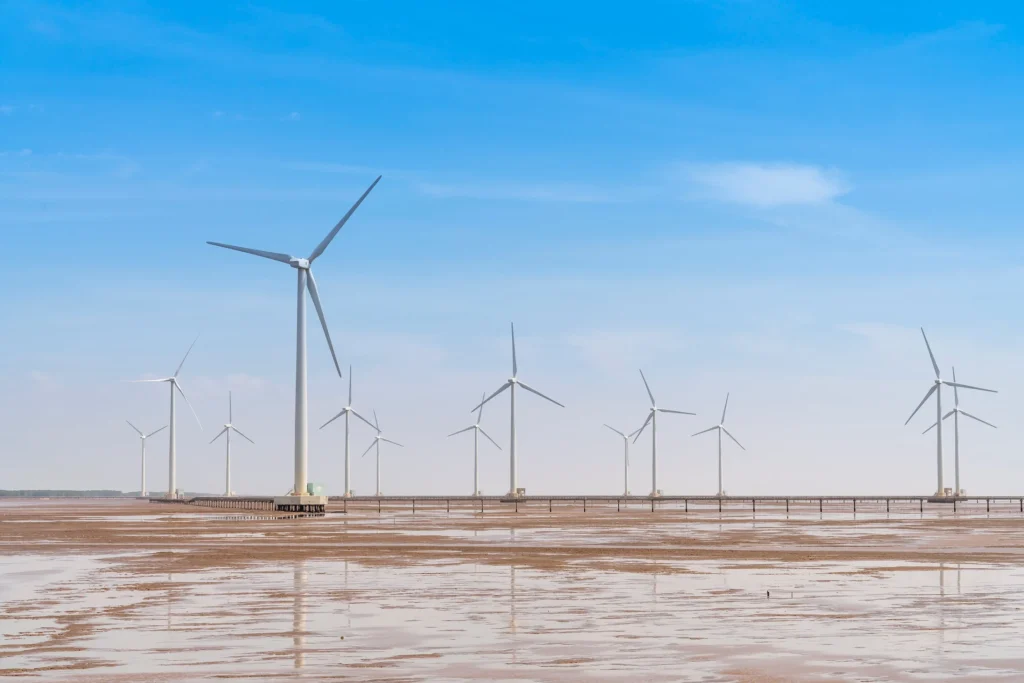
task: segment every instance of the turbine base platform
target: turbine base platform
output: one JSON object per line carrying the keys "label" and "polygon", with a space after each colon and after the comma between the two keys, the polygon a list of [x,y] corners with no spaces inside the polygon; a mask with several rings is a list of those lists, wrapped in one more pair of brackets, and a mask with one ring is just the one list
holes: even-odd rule
{"label": "turbine base platform", "polygon": [[325,513],[328,500],[327,496],[318,496],[304,495],[298,496],[292,495],[290,496],[282,496],[274,498],[275,511],[310,513]]}

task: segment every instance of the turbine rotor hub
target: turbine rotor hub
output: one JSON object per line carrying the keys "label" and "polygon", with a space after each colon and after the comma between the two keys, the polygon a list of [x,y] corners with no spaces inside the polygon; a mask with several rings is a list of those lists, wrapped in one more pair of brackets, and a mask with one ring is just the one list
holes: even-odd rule
{"label": "turbine rotor hub", "polygon": [[291,266],[295,268],[304,270],[308,270],[310,266],[309,260],[304,258],[292,258],[289,262]]}

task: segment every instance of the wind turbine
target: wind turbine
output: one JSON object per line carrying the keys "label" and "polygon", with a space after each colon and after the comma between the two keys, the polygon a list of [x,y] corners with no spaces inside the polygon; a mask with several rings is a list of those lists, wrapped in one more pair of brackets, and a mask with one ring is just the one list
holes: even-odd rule
{"label": "wind turbine", "polygon": [[934,392],[936,396],[936,420],[937,450],[937,477],[938,489],[935,496],[944,496],[943,481],[942,440],[942,421],[943,417],[941,405],[941,387],[945,385],[955,387],[983,391],[991,393],[999,393],[993,390],[954,382],[948,382],[941,379],[939,367],[932,352],[923,328],[920,329],[925,342],[935,374],[934,383],[905,423],[906,426]]}
{"label": "wind turbine", "polygon": [[515,411],[515,398],[517,385],[528,391],[537,395],[559,406],[564,408],[564,405],[552,399],[529,386],[517,378],[517,364],[515,347],[514,322],[511,326],[512,350],[512,377],[505,382],[502,386],[470,412],[474,412],[507,389],[511,389],[510,400],[511,427],[510,432],[510,489],[508,495],[514,497],[518,495],[517,465]]}
{"label": "wind turbine", "polygon": [[[480,492],[478,480],[478,440],[481,433],[497,447],[500,451],[501,448],[494,440],[480,425],[482,418],[482,413],[483,403],[481,403],[477,410],[477,419],[476,423],[464,429],[460,430],[448,435],[449,438],[458,434],[470,431],[474,431],[474,473],[473,496],[479,496]],[[484,392],[482,399],[487,395]]]}
{"label": "wind turbine", "polygon": [[624,446],[624,496],[630,496],[629,485],[629,439],[635,435],[640,431],[639,429],[629,434],[628,435],[614,428],[607,424],[604,424],[605,427],[614,432],[623,438]]}
{"label": "wind turbine", "polygon": [[345,497],[351,497],[350,474],[349,439],[349,415],[353,414],[374,429],[375,425],[362,416],[352,408],[352,369],[350,364],[349,369],[348,400],[347,405],[340,412],[325,423],[320,428],[321,430],[335,420],[344,415],[345,419],[345,434],[344,465]]}
{"label": "wind turbine", "polygon": [[171,377],[155,379],[131,380],[137,383],[158,383],[167,382],[170,386],[169,455],[168,498],[174,498],[176,494],[176,431],[175,408],[175,391],[179,392],[192,412],[202,431],[202,424],[181,387],[178,377],[184,363],[198,339],[198,335],[189,348],[175,372]]}
{"label": "wind turbine", "polygon": [[696,436],[705,433],[718,430],[718,497],[724,496],[724,492],[722,482],[722,434],[723,432],[739,446],[742,450],[746,450],[730,432],[724,426],[724,424],[729,398],[728,392],[727,395],[721,419],[719,424],[691,435]]}
{"label": "wind turbine", "polygon": [[130,422],[126,420],[127,424],[138,434],[141,442],[141,481],[140,496],[144,497],[148,495],[146,488],[146,439],[151,437],[166,428],[166,425],[148,434],[145,434]]}
{"label": "wind turbine", "polygon": [[650,413],[640,429],[635,434],[634,443],[638,440],[645,428],[650,423],[652,427],[652,488],[651,497],[656,497],[660,495],[657,485],[657,445],[656,416],[659,412],[692,416],[697,415],[694,413],[668,409],[658,408],[650,388],[641,369],[640,373],[651,402]]}
{"label": "wind turbine", "polygon": [[[959,415],[963,415],[993,428],[997,428],[996,426],[977,417],[959,408],[959,400],[957,387],[954,383],[954,393],[955,405],[954,409],[945,414],[942,418],[942,421],[953,415],[954,419],[955,449],[955,496],[961,496],[959,461]],[[922,432],[923,435],[937,426],[937,422]],[[955,368],[953,368],[952,374],[954,382],[956,381]]]}
{"label": "wind turbine", "polygon": [[402,444],[393,441],[382,436],[376,412],[374,411],[374,427],[377,432],[374,440],[362,455],[362,458],[373,449],[376,448],[376,496],[381,497],[380,478],[380,442],[382,441],[400,447],[405,448]]}
{"label": "wind turbine", "polygon": [[294,481],[292,496],[306,496],[307,482],[308,438],[305,294],[307,288],[319,317],[339,378],[341,374],[322,308],[311,265],[324,251],[381,178],[379,175],[369,187],[306,259],[285,254],[265,251],[213,242],[207,244],[251,254],[287,264],[296,269],[298,286],[297,295],[296,377],[294,463]]}
{"label": "wind turbine", "polygon": [[226,441],[226,473],[225,496],[229,496],[233,495],[231,488],[231,448],[230,437],[232,430],[254,445],[256,443],[239,430],[233,424],[232,394],[229,390],[229,422],[224,424],[222,429],[210,442],[211,444],[217,440],[221,435],[225,435]]}

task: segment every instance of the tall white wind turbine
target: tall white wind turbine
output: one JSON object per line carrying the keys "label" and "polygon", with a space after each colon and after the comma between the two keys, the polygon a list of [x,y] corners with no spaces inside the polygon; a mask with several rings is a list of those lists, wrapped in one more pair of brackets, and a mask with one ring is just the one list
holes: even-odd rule
{"label": "tall white wind turbine", "polygon": [[145,434],[130,422],[126,420],[127,424],[138,434],[141,442],[141,479],[140,496],[144,497],[148,495],[146,484],[146,440],[166,428],[166,425],[148,434]]}
{"label": "tall white wind turbine", "polygon": [[[477,410],[478,415],[476,423],[464,429],[460,430],[448,435],[449,438],[456,435],[470,431],[474,431],[474,461],[473,496],[480,495],[478,475],[478,440],[481,433],[493,444],[501,451],[501,447],[495,441],[480,425],[482,418],[482,413],[483,403],[481,403]],[[487,395],[482,394],[482,400]]]}
{"label": "tall white wind turbine", "polygon": [[634,444],[638,439],[648,424],[651,424],[652,430],[652,486],[651,497],[656,497],[660,495],[657,483],[657,444],[656,417],[659,412],[665,413],[694,416],[696,413],[668,409],[658,408],[655,400],[648,384],[642,370],[639,370],[651,402],[650,412],[642,427],[637,431],[634,440]]}
{"label": "tall white wind turbine", "polygon": [[724,496],[722,471],[722,434],[724,433],[731,439],[743,450],[747,450],[738,441],[724,426],[729,399],[729,394],[727,394],[721,419],[719,424],[691,435],[694,437],[701,434],[717,430],[718,446],[718,497]]}
{"label": "tall white wind turbine", "polygon": [[345,437],[344,460],[344,496],[351,497],[350,472],[349,423],[349,414],[354,415],[372,428],[375,428],[375,425],[359,414],[352,406],[352,369],[350,364],[349,369],[348,400],[347,405],[340,412],[325,423],[320,428],[321,430],[341,416],[345,416]]}
{"label": "tall white wind turbine", "polygon": [[374,412],[374,427],[377,433],[373,441],[370,445],[364,452],[361,457],[363,457],[373,449],[376,448],[376,496],[381,497],[380,476],[380,445],[381,441],[403,448],[405,447],[401,444],[393,441],[382,436],[382,432],[379,426],[379,422],[375,409]]}
{"label": "tall white wind turbine", "polygon": [[630,496],[629,481],[629,439],[635,436],[640,430],[636,430],[628,435],[614,428],[607,424],[604,424],[605,427],[622,437],[624,445],[624,496]]}
{"label": "tall white wind turbine", "polygon": [[994,390],[954,382],[948,382],[941,379],[939,367],[932,352],[923,328],[920,329],[927,348],[935,374],[935,378],[933,384],[905,423],[907,425],[934,392],[936,396],[936,416],[937,454],[937,488],[936,496],[944,496],[943,481],[942,440],[942,422],[943,416],[941,404],[941,387],[944,385],[993,393],[999,393]]}
{"label": "tall white wind turbine", "polygon": [[[963,415],[990,427],[997,428],[995,425],[985,421],[959,408],[959,400],[957,387],[954,383],[954,392],[955,405],[954,409],[945,414],[942,418],[943,421],[951,416],[954,416],[955,454],[955,496],[961,495],[959,459],[959,416]],[[921,434],[924,434],[936,427],[938,423],[935,422]],[[952,371],[953,381],[956,382],[955,367]]]}
{"label": "tall white wind turbine", "polygon": [[233,431],[251,443],[255,445],[254,441],[248,437],[234,426],[233,421],[232,394],[229,390],[229,422],[224,424],[222,429],[210,442],[211,444],[217,440],[223,434],[226,439],[226,451],[225,496],[232,496],[233,494],[231,487],[231,432]]}
{"label": "tall white wind turbine", "polygon": [[306,351],[305,296],[307,288],[318,315],[337,371],[341,377],[340,368],[334,350],[311,268],[312,264],[324,251],[382,177],[378,176],[369,187],[306,259],[285,254],[265,251],[213,242],[207,244],[247,253],[287,264],[296,269],[298,286],[297,295],[296,378],[294,460],[294,481],[292,494],[298,496],[306,495],[308,451],[307,374]]}
{"label": "tall white wind turbine", "polygon": [[167,382],[170,386],[169,453],[169,469],[167,498],[173,498],[176,494],[176,431],[175,408],[175,391],[179,392],[192,412],[202,431],[202,424],[181,387],[178,377],[182,367],[198,339],[198,335],[189,348],[175,372],[171,377],[155,379],[132,380],[133,382],[148,383],[160,383]]}
{"label": "tall white wind turbine", "polygon": [[510,389],[510,468],[510,488],[508,496],[518,496],[517,461],[515,410],[516,387],[518,386],[547,400],[559,406],[564,408],[564,405],[534,389],[517,378],[517,366],[514,331],[514,323],[511,327],[512,349],[512,377],[505,382],[502,386],[470,412],[474,412],[492,399],[506,390]]}

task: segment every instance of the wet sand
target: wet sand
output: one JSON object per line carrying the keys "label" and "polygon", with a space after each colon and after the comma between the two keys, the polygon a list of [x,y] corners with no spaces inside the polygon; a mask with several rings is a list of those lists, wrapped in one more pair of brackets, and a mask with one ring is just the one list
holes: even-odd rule
{"label": "wet sand", "polygon": [[776,512],[658,511],[572,508],[514,511],[361,510],[311,519],[119,501],[0,502],[0,677],[30,680],[104,681],[295,680],[547,680],[852,681],[1024,680],[1024,516],[1015,511],[860,513]]}

